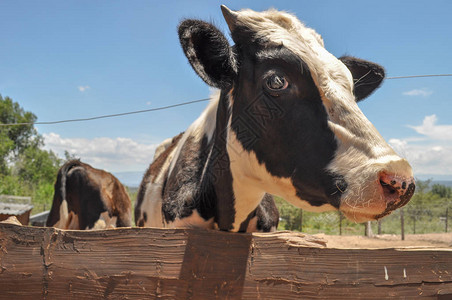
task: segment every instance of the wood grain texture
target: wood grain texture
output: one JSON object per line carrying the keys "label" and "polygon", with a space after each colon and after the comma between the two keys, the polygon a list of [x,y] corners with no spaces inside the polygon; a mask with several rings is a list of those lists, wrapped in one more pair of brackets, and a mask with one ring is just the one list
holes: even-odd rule
{"label": "wood grain texture", "polygon": [[312,236],[289,232],[281,232],[266,234],[241,234],[183,229],[130,228],[96,231],[66,231],[50,228],[28,227],[11,224],[0,224],[0,299],[298,299],[358,299],[413,298],[452,299],[452,250],[444,249],[431,250],[425,249],[326,249],[324,241]]}

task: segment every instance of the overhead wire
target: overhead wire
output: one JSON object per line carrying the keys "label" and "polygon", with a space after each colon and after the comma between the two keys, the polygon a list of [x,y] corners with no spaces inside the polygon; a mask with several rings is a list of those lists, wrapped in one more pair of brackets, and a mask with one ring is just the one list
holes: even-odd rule
{"label": "overhead wire", "polygon": [[400,76],[387,77],[384,79],[401,79],[414,78],[418,78],[435,77],[448,77],[452,76],[452,74],[432,74],[428,75],[418,75]]}
{"label": "overhead wire", "polygon": [[[193,104],[210,100],[210,98],[204,98],[202,99],[194,100],[175,104],[154,108],[127,112],[112,114],[103,115],[91,117],[70,119],[53,121],[32,122],[14,123],[5,123],[7,124],[0,123],[0,127],[5,126],[10,126],[33,125],[47,125],[67,123],[74,122],[79,122],[96,120],[101,119],[117,117],[150,112],[164,110],[187,105]],[[426,75],[418,75],[398,76],[386,77],[385,79],[391,80],[392,79],[406,79],[417,78],[440,77],[452,77],[452,74],[430,74]]]}
{"label": "overhead wire", "polygon": [[54,121],[38,122],[11,123],[5,124],[0,124],[0,126],[7,126],[30,125],[46,125],[66,123],[73,122],[78,122],[95,120],[122,116],[142,113],[163,110],[182,106],[207,101],[211,98],[205,98],[203,99],[189,101],[171,105],[154,108],[142,110],[126,112],[122,113],[111,114],[98,116],[84,118],[70,119]]}

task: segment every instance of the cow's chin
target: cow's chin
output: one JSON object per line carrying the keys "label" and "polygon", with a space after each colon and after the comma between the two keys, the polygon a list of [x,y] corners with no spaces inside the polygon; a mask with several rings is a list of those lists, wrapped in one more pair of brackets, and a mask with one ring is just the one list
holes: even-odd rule
{"label": "cow's chin", "polygon": [[364,211],[364,213],[354,210],[356,211],[342,211],[342,212],[346,218],[352,221],[357,223],[361,223],[369,221],[373,221],[378,220],[378,219],[376,214],[365,213]]}
{"label": "cow's chin", "polygon": [[341,204],[339,209],[344,215],[348,219],[354,222],[360,223],[368,221],[372,221],[380,219],[384,216],[389,214],[393,211],[388,209],[386,203],[381,193],[378,188],[376,188],[370,192],[368,188],[368,193],[364,193],[363,195],[372,195],[368,198],[362,197],[355,199],[345,197],[341,200]]}

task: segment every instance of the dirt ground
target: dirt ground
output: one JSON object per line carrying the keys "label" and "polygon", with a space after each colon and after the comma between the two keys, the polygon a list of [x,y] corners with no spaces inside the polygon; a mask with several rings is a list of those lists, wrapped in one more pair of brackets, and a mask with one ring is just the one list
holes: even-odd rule
{"label": "dirt ground", "polygon": [[388,235],[390,234],[376,235],[371,238],[363,236],[346,236],[318,234],[314,235],[326,239],[328,248],[390,248],[413,247],[445,248],[452,249],[452,233],[432,233],[430,234],[415,234],[417,235],[409,234],[405,235],[405,239],[403,242],[400,235]]}

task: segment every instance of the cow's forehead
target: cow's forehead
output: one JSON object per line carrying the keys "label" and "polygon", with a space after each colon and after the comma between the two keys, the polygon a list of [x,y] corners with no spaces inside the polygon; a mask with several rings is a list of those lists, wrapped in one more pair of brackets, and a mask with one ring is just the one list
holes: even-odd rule
{"label": "cow's forehead", "polygon": [[262,12],[257,12],[246,9],[237,12],[237,25],[246,27],[252,31],[256,39],[277,45],[282,45],[290,50],[307,64],[311,72],[312,77],[325,97],[331,101],[337,97],[346,102],[353,100],[353,79],[351,74],[347,67],[339,60],[325,49],[322,37],[314,30],[305,26],[298,18],[291,14],[286,12],[277,11],[273,9]]}
{"label": "cow's forehead", "polygon": [[239,25],[243,25],[254,30],[258,34],[262,33],[263,34],[269,31],[274,31],[279,34],[285,34],[278,31],[280,28],[288,32],[286,34],[297,34],[309,39],[315,39],[322,47],[324,46],[322,37],[312,29],[307,27],[295,16],[289,13],[272,9],[262,12],[258,12],[247,9],[237,11],[237,21]]}

